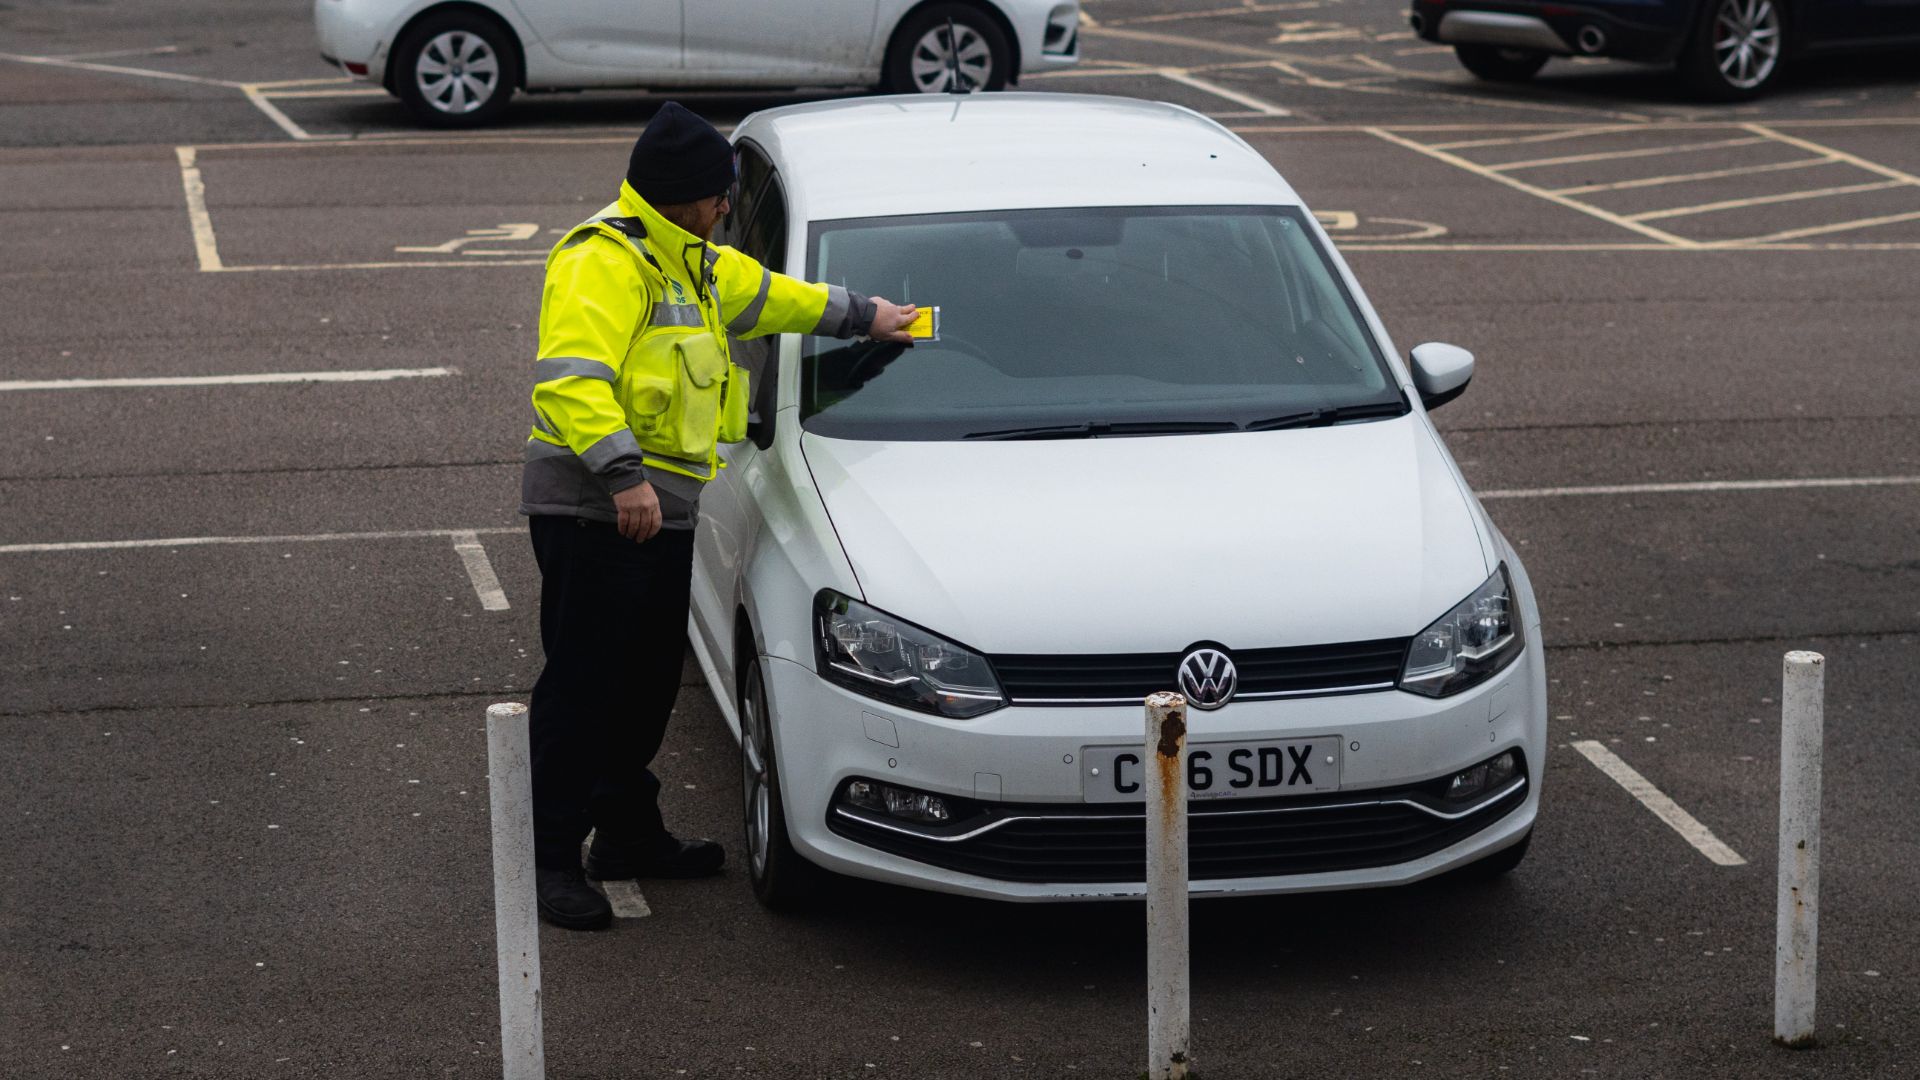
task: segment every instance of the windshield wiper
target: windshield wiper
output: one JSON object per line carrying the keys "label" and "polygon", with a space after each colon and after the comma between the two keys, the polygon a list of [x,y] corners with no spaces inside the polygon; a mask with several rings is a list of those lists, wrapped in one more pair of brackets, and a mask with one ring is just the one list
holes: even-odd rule
{"label": "windshield wiper", "polygon": [[1144,435],[1222,432],[1238,430],[1238,426],[1231,421],[1171,420],[1167,421],[1094,421],[1075,424],[1048,425],[967,433],[963,438],[972,440],[1054,439],[1089,438],[1116,435]]}
{"label": "windshield wiper", "polygon": [[1243,426],[1245,431],[1266,431],[1291,428],[1326,426],[1351,420],[1401,416],[1408,411],[1404,401],[1392,401],[1319,408],[1252,421]]}

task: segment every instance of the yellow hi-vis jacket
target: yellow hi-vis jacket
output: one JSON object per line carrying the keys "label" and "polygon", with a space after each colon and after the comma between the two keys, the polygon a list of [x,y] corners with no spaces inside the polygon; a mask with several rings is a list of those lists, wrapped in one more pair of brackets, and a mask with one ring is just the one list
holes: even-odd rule
{"label": "yellow hi-vis jacket", "polygon": [[749,401],[747,372],[731,362],[727,335],[746,338],[786,332],[852,338],[869,330],[874,310],[871,300],[837,286],[807,283],[773,272],[732,248],[703,241],[665,219],[623,182],[618,200],[566,234],[548,256],[532,392],[534,419],[524,456],[521,513],[560,514],[609,521],[618,519],[611,494],[644,481],[650,468],[707,481],[719,468],[717,444],[744,440]]}

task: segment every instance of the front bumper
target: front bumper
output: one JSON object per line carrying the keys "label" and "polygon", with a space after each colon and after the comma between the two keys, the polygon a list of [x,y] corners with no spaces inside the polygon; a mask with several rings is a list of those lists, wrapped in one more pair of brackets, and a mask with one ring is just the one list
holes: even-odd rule
{"label": "front bumper", "polygon": [[[1647,62],[1669,62],[1676,58],[1685,37],[1685,26],[1650,23],[1597,6],[1532,3],[1521,0],[1470,0],[1464,3],[1447,0],[1413,0],[1409,19],[1419,37],[1440,44],[1474,44],[1529,50],[1564,56],[1588,55]],[[1636,10],[1659,15],[1669,6],[1636,6]]]}
{"label": "front bumper", "polygon": [[[791,840],[807,859],[839,873],[951,893],[1018,900],[1139,897],[1145,893],[1130,845],[1143,835],[1139,805],[1089,804],[1082,799],[1081,749],[1141,742],[1144,717],[1139,707],[1009,707],[972,721],[949,720],[894,708],[826,683],[808,667],[776,658],[767,662],[768,687]],[[1341,788],[1325,796],[1192,803],[1193,893],[1282,893],[1380,886],[1419,880],[1481,858],[1520,840],[1534,823],[1545,747],[1545,669],[1537,643],[1493,680],[1455,697],[1436,700],[1398,691],[1237,703],[1215,712],[1190,714],[1189,744],[1338,734],[1343,742]],[[964,844],[936,845],[839,814],[831,799],[843,782],[856,776],[982,803],[1010,822]],[[1411,790],[1511,748],[1520,749],[1525,764],[1521,780],[1444,818],[1419,807]],[[1102,844],[1120,845],[1109,860],[1084,854]]]}

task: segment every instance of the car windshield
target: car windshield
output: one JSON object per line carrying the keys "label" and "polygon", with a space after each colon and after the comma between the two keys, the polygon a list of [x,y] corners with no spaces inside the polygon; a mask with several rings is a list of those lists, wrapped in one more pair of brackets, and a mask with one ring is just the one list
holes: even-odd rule
{"label": "car windshield", "polygon": [[868,294],[938,308],[938,339],[911,346],[809,339],[800,390],[803,425],[821,436],[874,440],[1078,437],[1290,426],[1399,415],[1408,407],[1350,297],[1299,209],[1287,207],[1155,207],[1047,209],[814,222],[810,236],[810,277]]}

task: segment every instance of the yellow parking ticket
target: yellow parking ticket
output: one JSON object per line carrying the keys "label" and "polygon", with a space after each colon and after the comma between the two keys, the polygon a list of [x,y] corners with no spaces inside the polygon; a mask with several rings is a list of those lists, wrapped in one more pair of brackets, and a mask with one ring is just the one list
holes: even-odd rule
{"label": "yellow parking ticket", "polygon": [[936,306],[920,306],[915,319],[906,328],[909,335],[916,340],[939,341],[940,308]]}

